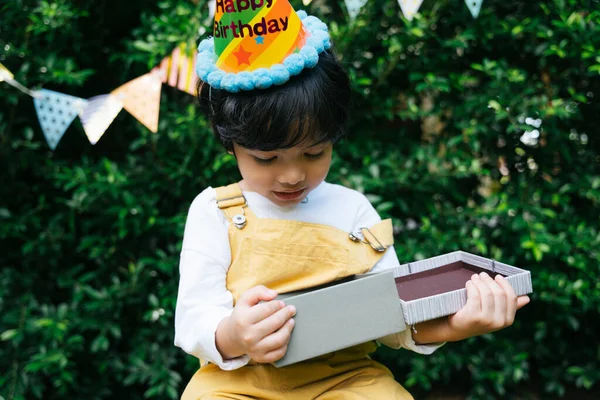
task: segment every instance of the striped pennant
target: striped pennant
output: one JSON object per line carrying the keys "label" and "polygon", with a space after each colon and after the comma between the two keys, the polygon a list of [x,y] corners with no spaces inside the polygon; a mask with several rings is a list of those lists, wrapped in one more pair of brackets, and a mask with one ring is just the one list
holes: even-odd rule
{"label": "striped pennant", "polygon": [[192,44],[182,43],[172,51],[171,55],[163,59],[159,66],[155,67],[151,72],[159,75],[162,82],[189,94],[194,95],[196,94],[197,77],[195,72],[195,68],[197,53],[196,49]]}

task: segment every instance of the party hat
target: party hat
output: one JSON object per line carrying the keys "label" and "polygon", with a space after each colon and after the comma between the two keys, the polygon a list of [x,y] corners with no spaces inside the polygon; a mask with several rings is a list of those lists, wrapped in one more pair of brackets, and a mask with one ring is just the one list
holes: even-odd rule
{"label": "party hat", "polygon": [[199,77],[214,88],[235,92],[242,90],[265,89],[273,85],[283,84],[306,68],[312,68],[317,64],[320,53],[331,47],[327,26],[316,17],[308,16],[304,11],[296,12],[287,0],[216,0],[213,37],[202,41],[199,46],[196,68]]}

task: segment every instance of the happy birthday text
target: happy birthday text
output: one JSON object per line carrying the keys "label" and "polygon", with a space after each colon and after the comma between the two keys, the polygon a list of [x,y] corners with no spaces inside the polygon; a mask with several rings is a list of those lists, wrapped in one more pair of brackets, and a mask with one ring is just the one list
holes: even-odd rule
{"label": "happy birthday text", "polygon": [[[248,24],[240,20],[225,24],[215,20],[214,27],[214,38],[227,38],[230,30],[234,38],[243,38],[247,36],[262,36],[268,33],[274,33],[287,30],[289,25],[289,18],[286,16],[282,18],[277,18],[267,19],[263,17],[261,20],[253,24]],[[216,9],[217,13],[231,13],[244,11],[250,9],[254,11],[263,7],[270,8],[275,0],[216,0]]]}

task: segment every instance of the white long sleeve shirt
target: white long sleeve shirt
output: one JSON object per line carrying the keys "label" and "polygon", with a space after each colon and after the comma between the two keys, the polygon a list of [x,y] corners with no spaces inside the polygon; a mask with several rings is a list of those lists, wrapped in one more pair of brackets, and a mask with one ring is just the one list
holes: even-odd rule
{"label": "white long sleeve shirt", "polygon": [[[217,206],[215,189],[209,187],[197,196],[190,207],[186,223],[180,262],[180,278],[175,317],[175,345],[192,355],[215,364],[224,370],[237,369],[247,364],[250,358],[245,355],[234,359],[224,360],[216,347],[215,334],[220,321],[231,314],[233,309],[233,297],[226,287],[226,276],[231,260],[231,256],[228,229],[229,222]],[[359,228],[373,225],[382,220],[366,197],[359,192],[342,186],[324,182],[309,194],[307,202],[290,207],[280,207],[255,192],[244,192],[249,207],[258,218],[284,219],[329,225],[347,232],[356,232]],[[381,341],[393,348],[403,347],[422,354],[430,354],[441,345],[417,345],[412,338],[411,333],[408,329],[394,336],[393,341]],[[381,271],[399,265],[394,249],[390,247],[370,272]]]}

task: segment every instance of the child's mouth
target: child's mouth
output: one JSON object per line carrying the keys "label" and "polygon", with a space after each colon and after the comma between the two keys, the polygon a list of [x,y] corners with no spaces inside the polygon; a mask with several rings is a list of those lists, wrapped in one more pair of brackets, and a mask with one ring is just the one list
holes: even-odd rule
{"label": "child's mouth", "polygon": [[306,188],[297,191],[291,192],[281,192],[273,191],[274,194],[277,199],[285,201],[290,201],[297,200],[303,196],[306,190]]}

